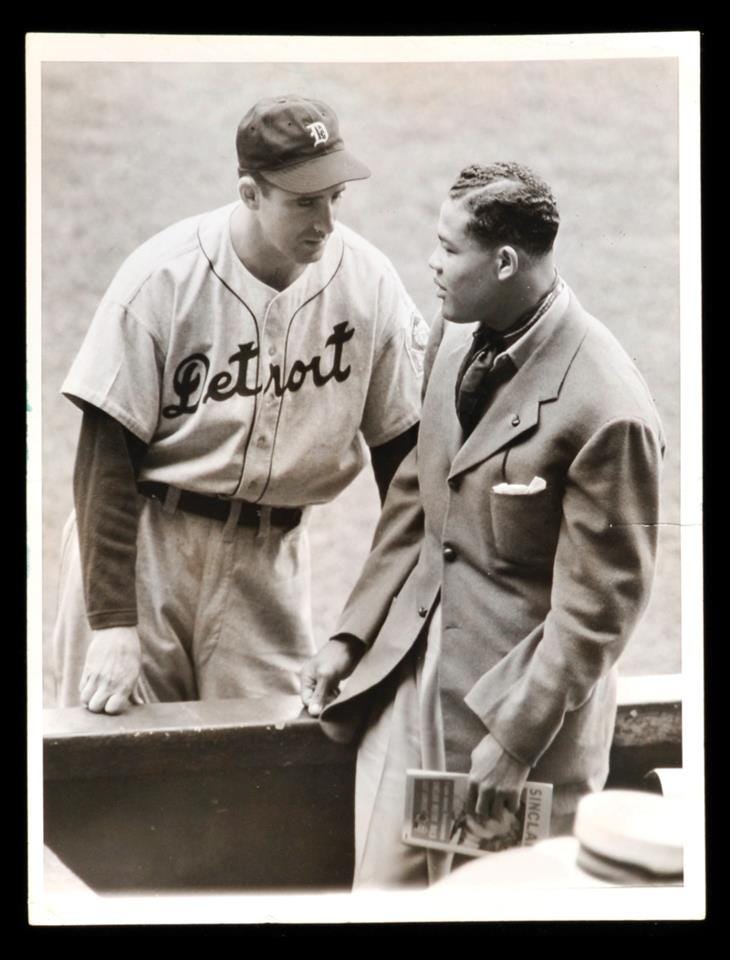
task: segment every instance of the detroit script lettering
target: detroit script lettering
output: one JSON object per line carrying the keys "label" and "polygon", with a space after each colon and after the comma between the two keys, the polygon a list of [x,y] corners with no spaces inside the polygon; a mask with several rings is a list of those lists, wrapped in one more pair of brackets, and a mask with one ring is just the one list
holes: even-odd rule
{"label": "detroit script lettering", "polygon": [[325,341],[325,350],[332,346],[331,367],[325,374],[321,371],[322,357],[318,353],[307,362],[297,359],[292,363],[286,380],[282,383],[282,371],[278,364],[270,363],[268,378],[264,386],[257,381],[249,385],[249,363],[260,355],[253,341],[239,345],[239,350],[229,358],[229,363],[234,365],[234,373],[226,370],[215,373],[209,381],[210,361],[205,353],[193,353],[183,359],[178,365],[173,376],[173,388],[180,402],[163,407],[163,416],[169,419],[196,412],[200,404],[210,401],[222,402],[234,396],[252,396],[272,389],[278,398],[286,391],[297,392],[304,383],[309,372],[315,387],[321,387],[332,379],[340,383],[347,380],[351,371],[351,365],[342,366],[344,345],[354,336],[354,329],[345,321],[334,325],[332,334]]}

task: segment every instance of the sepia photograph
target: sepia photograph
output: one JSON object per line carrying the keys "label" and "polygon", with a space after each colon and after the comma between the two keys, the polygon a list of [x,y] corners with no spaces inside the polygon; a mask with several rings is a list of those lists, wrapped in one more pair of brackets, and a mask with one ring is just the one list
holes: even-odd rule
{"label": "sepia photograph", "polygon": [[[705,905],[703,703],[699,35],[691,32],[598,35],[430,37],[177,37],[29,34],[27,41],[29,922],[34,925],[553,920],[701,920]],[[490,825],[525,821],[527,784],[547,785],[549,825],[472,856],[402,838],[410,816],[440,835],[439,808],[415,810],[405,771],[463,778],[463,819],[478,837]]]}

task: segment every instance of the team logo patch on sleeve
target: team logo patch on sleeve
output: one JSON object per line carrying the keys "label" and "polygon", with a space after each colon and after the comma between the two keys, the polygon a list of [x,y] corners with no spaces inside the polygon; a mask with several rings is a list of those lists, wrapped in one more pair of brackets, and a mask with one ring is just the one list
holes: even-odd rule
{"label": "team logo patch on sleeve", "polygon": [[406,338],[406,349],[408,356],[415,371],[421,376],[423,372],[425,351],[429,337],[429,328],[427,324],[419,314],[414,313],[411,318],[409,333]]}

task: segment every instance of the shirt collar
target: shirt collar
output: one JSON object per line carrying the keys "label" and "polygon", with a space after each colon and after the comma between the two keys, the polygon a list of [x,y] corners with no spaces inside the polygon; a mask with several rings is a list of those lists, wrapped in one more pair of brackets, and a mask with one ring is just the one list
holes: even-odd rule
{"label": "shirt collar", "polygon": [[532,353],[536,351],[549,334],[549,326],[543,322],[545,317],[556,309],[558,303],[562,304],[567,288],[563,280],[556,274],[555,282],[548,293],[541,300],[524,324],[506,338],[507,346],[504,352],[508,355],[518,370]]}

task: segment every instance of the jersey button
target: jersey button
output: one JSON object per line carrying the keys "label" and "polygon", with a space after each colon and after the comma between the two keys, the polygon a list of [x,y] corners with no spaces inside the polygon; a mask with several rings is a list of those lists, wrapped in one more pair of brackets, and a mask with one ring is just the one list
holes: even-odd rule
{"label": "jersey button", "polygon": [[420,618],[425,618],[428,612],[428,609],[424,606],[419,606],[418,610],[418,614]]}
{"label": "jersey button", "polygon": [[273,345],[268,348],[268,354],[273,357],[276,353],[277,352],[277,348]]}
{"label": "jersey button", "polygon": [[267,437],[263,435],[259,435],[256,442],[259,447],[262,447],[266,445],[267,441]]}
{"label": "jersey button", "polygon": [[449,544],[445,544],[443,548],[443,558],[445,562],[453,562],[457,557],[457,553],[453,546]]}

